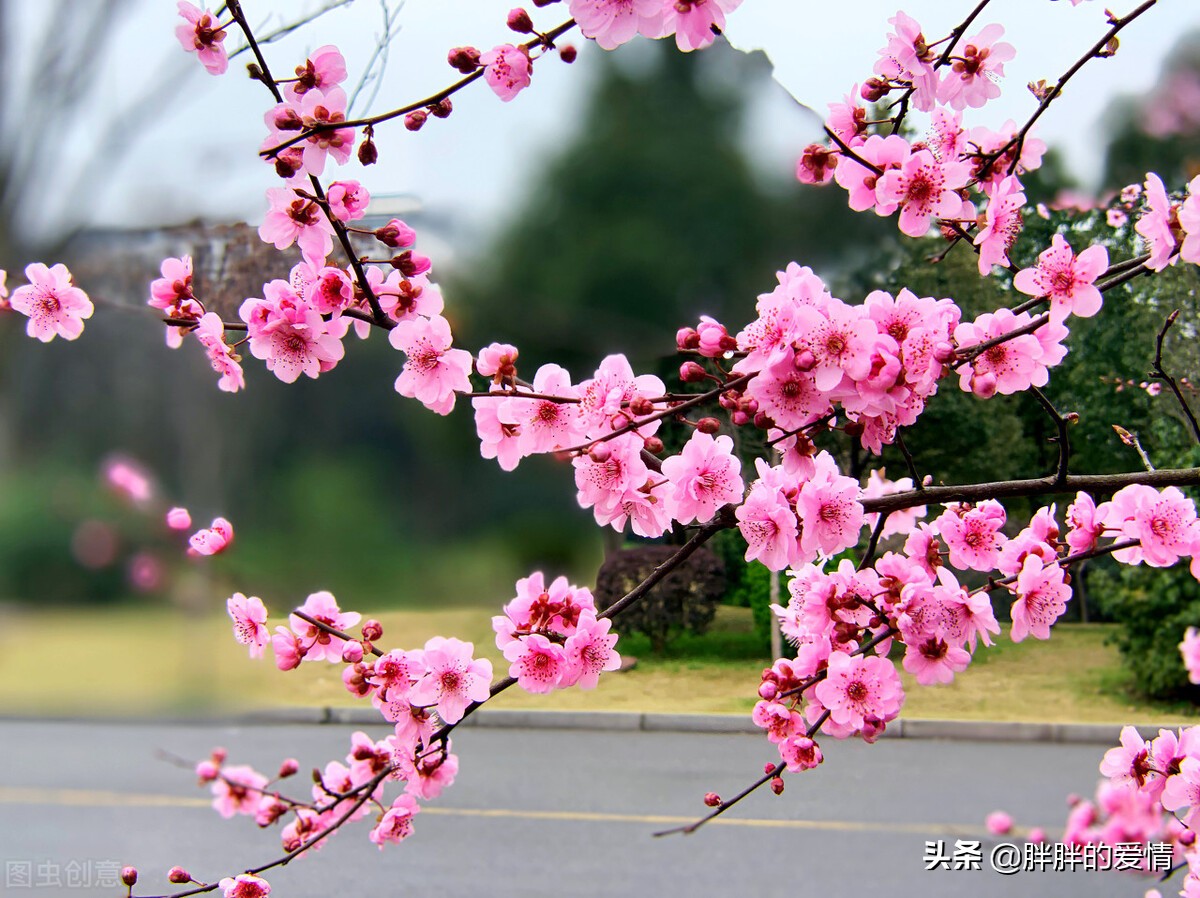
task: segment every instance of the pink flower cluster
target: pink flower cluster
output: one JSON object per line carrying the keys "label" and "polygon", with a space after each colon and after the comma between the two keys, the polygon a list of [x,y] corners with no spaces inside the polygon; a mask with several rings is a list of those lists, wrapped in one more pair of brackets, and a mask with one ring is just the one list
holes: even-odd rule
{"label": "pink flower cluster", "polygon": [[497,646],[510,663],[509,675],[515,678],[520,687],[531,693],[547,693],[555,689],[578,685],[582,689],[596,688],[601,672],[615,670],[621,665],[620,656],[614,649],[618,636],[610,632],[611,620],[598,618],[592,595],[588,589],[570,585],[564,577],[557,577],[547,588],[543,573],[537,572],[516,583],[517,596],[504,607],[504,614],[493,618]]}
{"label": "pink flower cluster", "polygon": [[296,71],[298,79],[286,85],[285,100],[268,111],[264,117],[269,132],[260,149],[272,149],[304,131],[319,127],[327,129],[310,134],[301,141],[280,152],[274,160],[278,172],[286,177],[322,174],[329,155],[339,164],[346,164],[352,152],[355,138],[354,129],[336,127],[347,118],[347,96],[339,86],[347,76],[344,58],[337,48],[329,45],[318,48]]}

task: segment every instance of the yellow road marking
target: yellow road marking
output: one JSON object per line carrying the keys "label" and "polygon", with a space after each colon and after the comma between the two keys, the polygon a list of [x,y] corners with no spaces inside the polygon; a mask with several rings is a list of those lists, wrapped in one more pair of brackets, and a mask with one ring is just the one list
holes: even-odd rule
{"label": "yellow road marking", "polygon": [[[211,800],[156,794],[132,793],[97,790],[6,787],[0,786],[0,804],[14,804],[86,807],[167,807],[206,808],[211,806]],[[972,825],[870,822],[837,820],[809,820],[746,818],[723,816],[712,820],[710,825],[846,832],[867,832],[987,837],[984,827]],[[577,822],[628,823],[671,827],[691,824],[697,817],[592,812],[434,807],[422,807],[423,814],[469,817]]]}

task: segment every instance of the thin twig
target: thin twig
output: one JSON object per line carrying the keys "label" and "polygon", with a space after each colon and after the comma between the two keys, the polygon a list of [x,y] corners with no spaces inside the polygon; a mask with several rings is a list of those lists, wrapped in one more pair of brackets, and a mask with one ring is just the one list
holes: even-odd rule
{"label": "thin twig", "polygon": [[1162,361],[1164,341],[1167,333],[1178,318],[1180,311],[1176,309],[1168,315],[1164,324],[1157,337],[1155,356],[1151,378],[1165,381],[1171,389],[1189,422],[1197,443],[1200,443],[1200,425],[1180,389],[1175,379],[1168,374],[1163,367]]}

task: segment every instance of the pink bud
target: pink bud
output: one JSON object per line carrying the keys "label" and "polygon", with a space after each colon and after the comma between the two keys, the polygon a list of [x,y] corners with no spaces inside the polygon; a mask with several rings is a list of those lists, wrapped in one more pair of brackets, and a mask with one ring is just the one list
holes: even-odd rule
{"label": "pink bud", "polygon": [[1185,847],[1189,847],[1196,842],[1196,833],[1192,830],[1185,830],[1177,836],[1179,843]]}
{"label": "pink bud", "polygon": [[779,795],[783,793],[785,785],[784,781],[781,777],[777,776],[772,779],[770,784],[772,791],[775,795]]}
{"label": "pink bud", "polygon": [[574,45],[568,44],[564,44],[559,47],[559,54],[562,61],[567,64],[573,63],[577,57],[577,51]]}
{"label": "pink bud", "polygon": [[692,383],[704,380],[707,376],[704,368],[700,364],[689,360],[682,364],[679,371],[679,376],[682,383]]}
{"label": "pink bud", "polygon": [[211,782],[216,779],[219,774],[219,767],[211,761],[203,761],[196,764],[195,772],[201,783]]}
{"label": "pink bud", "polygon": [[356,664],[362,661],[364,655],[362,644],[357,641],[350,640],[344,644],[342,654],[342,660],[347,663],[352,664]]}
{"label": "pink bud", "polygon": [[168,873],[168,880],[173,883],[179,884],[188,883],[193,881],[189,872],[185,869],[179,866],[173,866]]}
{"label": "pink bud", "polygon": [[435,117],[445,119],[453,112],[453,106],[451,101],[448,97],[428,107],[428,111]]}
{"label": "pink bud", "polygon": [[804,372],[812,370],[816,364],[816,360],[814,355],[809,349],[803,349],[796,354],[793,360],[793,364],[796,370]]}
{"label": "pink bud", "polygon": [[447,58],[448,64],[464,74],[470,74],[479,68],[480,53],[478,49],[469,47],[457,47],[450,50]]}
{"label": "pink bud", "polygon": [[381,623],[377,620],[373,619],[368,619],[362,626],[362,635],[365,640],[372,642],[379,640],[383,634],[383,628]]}
{"label": "pink bud", "polygon": [[714,792],[708,792],[704,797],[704,802],[707,807],[717,807],[721,805],[721,800],[718,794]]}
{"label": "pink bud", "polygon": [[180,507],[173,507],[167,512],[166,519],[167,526],[173,530],[185,530],[190,528],[192,522],[190,514],[186,508]]}
{"label": "pink bud", "polygon": [[630,403],[629,408],[630,412],[636,416],[641,417],[653,414],[655,409],[653,402],[647,397],[640,396],[633,399]]}
{"label": "pink bud", "polygon": [[417,110],[405,116],[404,125],[407,130],[414,132],[419,131],[427,119],[428,115],[424,110]]}
{"label": "pink bud", "polygon": [[716,418],[710,417],[701,418],[697,423],[697,429],[702,433],[711,435],[719,432],[720,428],[720,423]]}
{"label": "pink bud", "polygon": [[589,456],[595,463],[602,463],[608,460],[611,456],[611,447],[605,442],[600,442],[593,445],[589,450]]}
{"label": "pink bud", "polygon": [[138,872],[136,868],[132,866],[124,866],[121,871],[121,881],[127,886],[131,887],[136,884],[138,877]]}
{"label": "pink bud", "polygon": [[778,695],[778,688],[775,682],[766,681],[762,683],[759,688],[758,693],[761,698],[767,701],[773,700]]}
{"label": "pink bud", "polygon": [[281,779],[289,777],[297,773],[299,768],[297,759],[292,758],[288,758],[281,762],[278,772],[277,778]]}
{"label": "pink bud", "polygon": [[699,345],[699,336],[695,329],[688,327],[678,329],[676,336],[678,350],[695,350]]}
{"label": "pink bud", "polygon": [[213,749],[210,756],[213,762],[219,765],[224,763],[227,758],[227,751],[225,748],[218,746]]}
{"label": "pink bud", "polygon": [[765,763],[764,766],[764,774],[769,774],[773,772],[775,768],[775,765],[771,763]]}
{"label": "pink bud", "polygon": [[1028,841],[1035,843],[1041,843],[1046,841],[1046,834],[1044,829],[1040,827],[1035,827],[1030,830],[1028,836]]}
{"label": "pink bud", "polygon": [[732,413],[731,419],[733,424],[737,426],[744,426],[750,423],[751,418],[747,413],[740,410],[737,410]]}
{"label": "pink bud", "polygon": [[656,455],[664,451],[664,443],[659,437],[649,437],[644,442],[644,448],[651,453]]}
{"label": "pink bud", "polygon": [[868,78],[863,84],[860,91],[860,95],[866,102],[876,102],[888,93],[890,89],[887,83],[881,79],[876,77]]}
{"label": "pink bud", "polygon": [[507,20],[507,27],[514,32],[521,34],[526,34],[534,32],[534,26],[528,13],[523,9],[518,7],[513,9],[508,13]]}
{"label": "pink bud", "polygon": [[375,230],[374,235],[381,242],[390,247],[413,246],[416,241],[416,232],[400,219],[393,219],[385,225]]}
{"label": "pink bud", "polygon": [[1011,816],[1003,811],[995,811],[987,816],[985,823],[988,832],[994,835],[1005,835],[1012,831],[1013,824],[1013,820]]}
{"label": "pink bud", "polygon": [[986,399],[990,398],[996,394],[997,386],[997,379],[995,375],[989,372],[980,375],[976,375],[972,377],[970,382],[973,394],[982,399]]}

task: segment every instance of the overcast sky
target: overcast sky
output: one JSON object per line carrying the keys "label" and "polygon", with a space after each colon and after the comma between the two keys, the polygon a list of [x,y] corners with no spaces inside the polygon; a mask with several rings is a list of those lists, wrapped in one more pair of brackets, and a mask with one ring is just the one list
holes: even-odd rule
{"label": "overcast sky", "polygon": [[[121,224],[160,223],[204,217],[258,221],[264,208],[263,191],[275,181],[270,170],[254,154],[265,133],[261,115],[271,103],[263,87],[241,76],[238,63],[223,77],[208,76],[193,57],[184,56],[173,36],[176,4],[162,0],[132,0],[117,27],[111,50],[97,58],[96,98],[77,125],[94,129],[120,103],[137,96],[148,82],[182,69],[186,80],[183,92],[151,125],[121,144],[99,204],[90,204],[96,221]],[[573,67],[548,58],[537,66],[532,87],[506,105],[480,83],[455,97],[455,115],[410,135],[397,122],[379,129],[380,163],[363,174],[355,165],[338,173],[361,178],[373,194],[416,193],[430,208],[454,210],[481,226],[500,217],[536,168],[537,156],[553,148],[576,123],[576,108],[593,75],[598,48],[576,38],[583,52]],[[800,0],[748,0],[729,18],[729,39],[741,49],[763,48],[773,60],[778,81],[802,103],[822,111],[868,75],[897,7],[896,0],[845,0],[835,3]],[[1145,90],[1156,79],[1164,54],[1179,36],[1200,26],[1200,1],[1160,0],[1160,5],[1125,30],[1117,57],[1088,64],[1044,120],[1040,136],[1065,150],[1072,167],[1086,178],[1097,174],[1102,144],[1099,117],[1114,95]],[[1052,82],[1105,31],[1104,2],[1089,0],[1074,8],[1065,0],[996,0],[976,24],[1002,21],[1018,55],[1008,66],[1001,99],[982,111],[968,111],[967,125],[1026,118],[1036,105],[1024,84],[1042,77]],[[458,77],[445,63],[447,48],[466,43],[486,48],[514,37],[503,26],[508,0],[406,0],[380,95],[369,111],[379,111],[425,96]],[[360,0],[321,19],[319,27],[267,47],[268,59],[277,74],[288,73],[310,48],[332,42],[342,48],[349,62],[351,84],[357,81],[381,25],[379,0]],[[818,124],[780,90],[763,98],[752,115],[747,140],[766,165],[787,172]],[[903,8],[921,22],[927,37],[943,37],[976,0],[909,0]],[[274,24],[323,4],[314,0],[243,0],[251,21]],[[17,48],[46,24],[41,0],[15,0]],[[565,4],[538,10],[528,3],[539,27],[550,28],[566,18]],[[78,161],[95,150],[84,129],[69,139]],[[1117,13],[1129,12],[1136,0],[1108,0]]]}

